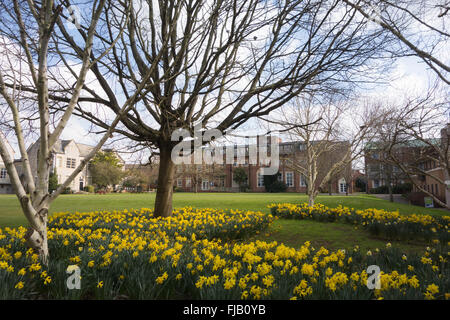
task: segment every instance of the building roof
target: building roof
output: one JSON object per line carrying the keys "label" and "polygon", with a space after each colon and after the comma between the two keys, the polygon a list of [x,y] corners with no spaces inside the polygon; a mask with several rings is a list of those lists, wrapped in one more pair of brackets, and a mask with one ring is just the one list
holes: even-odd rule
{"label": "building roof", "polygon": [[[428,144],[422,140],[416,139],[412,140],[404,141],[395,145],[398,147],[420,148],[421,148],[429,146],[429,144]],[[365,145],[365,149],[367,150],[372,149],[370,150],[375,150],[379,149],[383,147],[384,141],[372,141],[374,142],[370,142]],[[441,141],[442,140],[438,138],[434,138],[432,139],[425,139],[427,142],[431,144],[436,146],[440,145]]]}
{"label": "building roof", "polygon": [[76,143],[77,146],[79,150],[80,154],[80,156],[85,157],[91,152],[94,147],[93,147],[89,145],[78,143]]}

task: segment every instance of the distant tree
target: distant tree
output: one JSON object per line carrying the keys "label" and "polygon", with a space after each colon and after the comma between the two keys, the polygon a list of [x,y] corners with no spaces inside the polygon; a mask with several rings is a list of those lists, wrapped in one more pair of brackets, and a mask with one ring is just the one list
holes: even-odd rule
{"label": "distant tree", "polygon": [[201,186],[203,180],[214,181],[222,180],[225,176],[224,167],[223,165],[211,164],[204,164],[200,165],[196,164],[183,164],[177,166],[175,176],[175,180],[179,178],[190,178],[194,192],[198,192],[198,186]]}
{"label": "distant tree", "polygon": [[49,191],[50,195],[53,191],[57,190],[58,186],[58,179],[56,169],[55,167],[54,171],[49,174]]}
{"label": "distant tree", "polygon": [[249,186],[247,185],[248,177],[247,173],[245,169],[240,167],[238,167],[233,170],[233,180],[237,183],[238,183],[240,191],[245,191],[245,189]]}
{"label": "distant tree", "polygon": [[96,185],[99,188],[105,188],[109,186],[113,186],[119,183],[124,177],[124,173],[122,169],[123,165],[121,164],[120,159],[116,156],[114,152],[110,151],[100,151],[93,159],[90,164],[90,169],[92,177],[92,183]]}
{"label": "distant tree", "polygon": [[[427,188],[426,178],[430,179],[441,185],[447,185],[447,181],[450,176],[450,127],[445,116],[449,110],[448,89],[444,87],[442,92],[439,86],[429,89],[424,97],[407,97],[402,101],[386,101],[384,108],[380,107],[385,116],[373,125],[377,128],[378,136],[377,147],[385,172],[390,173],[397,169],[397,174],[401,174],[404,180],[412,183],[417,191],[422,192],[440,206],[450,209],[450,205],[435,192]],[[440,175],[438,170],[434,170],[430,168],[441,168],[444,175]]]}
{"label": "distant tree", "polygon": [[[302,151],[298,157],[294,152],[294,157],[288,156],[284,157],[286,167],[301,175],[305,178],[309,206],[313,206],[319,191],[327,186],[331,193],[330,182],[342,175],[349,181],[349,169],[353,160],[357,159],[362,153],[361,143],[368,141],[372,135],[373,127],[369,126],[375,118],[369,109],[367,114],[358,114],[353,105],[342,101],[332,95],[326,97],[310,95],[298,96],[291,104],[283,107],[265,120],[272,129],[275,125],[280,126],[282,131],[286,132],[291,141],[301,141]],[[345,118],[351,107],[352,120],[348,122]]]}
{"label": "distant tree", "polygon": [[127,170],[124,174],[125,178],[123,182],[122,183],[123,187],[131,188],[137,191],[142,190],[143,185],[148,184],[148,180],[146,176],[141,171],[137,170]]}

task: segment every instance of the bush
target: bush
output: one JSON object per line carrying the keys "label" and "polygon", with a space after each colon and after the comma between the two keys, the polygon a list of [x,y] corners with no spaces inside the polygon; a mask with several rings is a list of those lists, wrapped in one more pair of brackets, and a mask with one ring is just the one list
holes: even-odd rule
{"label": "bush", "polygon": [[86,186],[84,187],[84,191],[91,193],[94,193],[95,191],[95,187],[91,185]]}
{"label": "bush", "polygon": [[283,192],[286,191],[287,187],[285,183],[282,181],[275,180],[271,185],[265,186],[267,192],[275,193],[279,192]]}
{"label": "bush", "polygon": [[246,192],[250,189],[249,188],[248,184],[245,183],[239,186],[240,193],[241,192]]}
{"label": "bush", "polygon": [[71,188],[70,187],[66,187],[62,192],[62,194],[72,194],[73,192]]}
{"label": "bush", "polygon": [[[400,184],[392,186],[392,193],[395,194],[403,194],[410,193],[412,190],[412,184],[410,183],[403,183],[405,184]],[[389,193],[389,189],[387,185],[384,185],[379,187],[371,189],[369,193],[376,194],[387,194]]]}
{"label": "bush", "polygon": [[441,243],[448,243],[450,240],[450,235],[448,231],[450,216],[435,217],[428,215],[402,215],[397,211],[388,211],[371,208],[363,210],[339,206],[336,208],[330,208],[320,204],[315,204],[312,208],[305,203],[299,205],[295,204],[283,203],[285,204],[272,204],[268,206],[271,210],[271,214],[280,218],[301,219],[309,219],[324,222],[331,222],[340,221],[354,225],[360,225],[367,229],[372,235],[379,236],[392,240],[402,240],[409,239],[430,241],[431,240],[436,240]]}
{"label": "bush", "polygon": [[370,189],[370,193],[373,194],[387,194],[389,193],[388,186],[384,185],[385,186],[382,186],[375,188]]}
{"label": "bush", "polygon": [[412,190],[412,184],[410,183],[406,183],[402,184],[396,185],[393,187],[393,193],[400,194],[406,194],[411,192]]}

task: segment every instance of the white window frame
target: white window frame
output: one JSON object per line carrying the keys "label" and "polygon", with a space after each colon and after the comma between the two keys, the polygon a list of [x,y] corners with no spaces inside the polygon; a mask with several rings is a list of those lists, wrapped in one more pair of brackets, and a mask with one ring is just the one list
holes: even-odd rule
{"label": "white window frame", "polygon": [[346,193],[347,191],[347,183],[345,179],[343,178],[338,181],[339,194],[340,193]]}
{"label": "white window frame", "polygon": [[264,175],[263,175],[259,172],[257,172],[257,186],[260,187],[264,187]]}
{"label": "white window frame", "polygon": [[[286,172],[285,173],[285,182],[287,187],[294,187],[294,175],[292,171],[288,171]],[[289,177],[290,175],[291,179],[290,184],[289,182],[288,175]]]}
{"label": "white window frame", "polygon": [[306,177],[302,174],[300,174],[299,185],[301,187],[305,187],[307,186],[306,181]]}
{"label": "white window frame", "polygon": [[192,181],[191,183],[191,178],[186,178],[186,187],[191,187]]}
{"label": "white window frame", "polygon": [[[202,180],[201,189],[202,190],[210,190],[210,187],[209,180]],[[206,184],[206,189],[205,187]]]}
{"label": "white window frame", "polygon": [[182,187],[182,180],[183,179],[179,178],[177,180],[177,187]]}

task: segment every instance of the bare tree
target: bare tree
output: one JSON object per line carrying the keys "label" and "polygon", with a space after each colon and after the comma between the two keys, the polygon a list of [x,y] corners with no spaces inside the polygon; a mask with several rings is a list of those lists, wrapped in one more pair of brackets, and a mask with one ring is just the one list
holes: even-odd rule
{"label": "bare tree", "polygon": [[344,0],[344,2],[356,9],[365,17],[377,24],[396,37],[399,41],[400,46],[393,46],[389,52],[396,56],[405,56],[414,55],[418,57],[446,83],[450,85],[450,66],[445,58],[448,53],[448,42],[450,38],[450,33],[447,28],[450,24],[450,4],[448,0],[440,0],[434,1],[420,0]]}
{"label": "bare tree", "polygon": [[[385,162],[391,167],[398,168],[408,180],[415,186],[416,190],[420,191],[432,198],[439,205],[450,209],[449,205],[435,193],[425,187],[425,181],[427,177],[445,187],[447,186],[446,181],[450,175],[450,154],[449,129],[446,117],[449,113],[448,100],[448,89],[441,90],[436,87],[429,89],[424,97],[408,97],[398,104],[393,102],[385,107],[385,115],[377,125],[378,131],[389,132],[389,139],[384,141],[382,151],[386,155]],[[436,168],[442,170],[443,176],[436,174]],[[428,162],[432,166],[426,166]]]}
{"label": "bare tree", "polygon": [[[158,2],[148,0],[132,3],[131,15],[124,33],[119,35],[118,29],[124,9],[121,1],[115,4],[114,10],[109,10],[101,17],[102,33],[94,35],[104,44],[91,52],[92,71],[106,96],[88,88],[90,101],[106,107],[96,113],[80,104],[75,113],[107,131],[111,124],[108,114],[120,112],[120,99],[126,99],[135,88],[143,85],[145,89],[127,114],[121,118],[121,124],[115,131],[141,144],[153,147],[158,150],[160,161],[155,210],[155,216],[169,216],[172,212],[172,189],[175,167],[170,154],[178,141],[172,141],[172,133],[180,127],[192,132],[197,123],[208,129],[213,128],[223,133],[238,127],[251,118],[263,116],[278,108],[300,93],[320,90],[346,91],[359,81],[374,81],[379,72],[365,72],[375,58],[383,58],[383,49],[389,46],[394,37],[381,28],[369,28],[370,21],[358,14],[356,9],[340,1],[306,0],[264,2],[253,0],[242,2],[227,0],[212,1],[200,0]],[[59,49],[79,57],[82,51],[74,38],[65,29],[61,21],[57,21],[59,29]],[[102,47],[111,45],[119,37],[115,47],[106,54],[98,52]],[[56,102],[65,98],[55,90],[50,97]],[[81,27],[79,37],[84,38],[87,30]],[[148,79],[142,75],[151,74]]]}
{"label": "bare tree", "polygon": [[[0,36],[2,40],[2,58],[10,63],[0,63],[0,93],[5,102],[1,107],[3,116],[11,121],[12,135],[19,148],[25,181],[21,182],[13,157],[7,147],[7,134],[0,133],[0,153],[23,212],[29,222],[29,228],[25,238],[30,246],[38,252],[43,263],[48,263],[47,226],[48,212],[51,204],[81,171],[111,135],[120,118],[134,102],[138,94],[138,90],[125,101],[106,132],[85,159],[81,161],[68,178],[52,193],[48,193],[48,183],[55,144],[69,121],[77,104],[84,100],[82,93],[85,89],[87,73],[93,66],[91,55],[99,20],[105,7],[106,0],[95,1],[89,9],[89,14],[82,22],[87,32],[80,41],[79,54],[76,63],[79,68],[73,74],[71,89],[62,100],[64,104],[62,113],[52,128],[49,108],[52,98],[51,89],[62,92],[49,78],[49,66],[55,63],[52,52],[58,51],[58,44],[55,40],[56,24],[63,24],[62,5],[55,6],[54,1],[23,1],[15,0],[1,3]],[[34,121],[38,123],[39,150],[37,156],[37,172],[32,172],[26,147],[23,126],[28,121]],[[25,96],[33,103],[30,108],[22,109],[21,99]],[[113,44],[103,47],[104,53],[108,52]],[[123,25],[128,20],[126,14],[122,20]],[[63,57],[64,53],[60,51],[57,55]],[[34,119],[29,115],[34,114]]]}
{"label": "bare tree", "polygon": [[191,187],[194,188],[194,192],[197,193],[198,191],[198,187],[202,185],[202,181],[206,180],[210,182],[216,183],[225,177],[224,165],[214,163],[212,164],[204,164],[184,164],[176,165],[175,176],[175,181],[182,178],[186,179],[190,179],[191,183]]}
{"label": "bare tree", "polygon": [[[283,129],[279,131],[286,131],[290,141],[300,141],[302,148],[301,152],[294,157],[289,156],[284,159],[286,166],[303,176],[306,183],[309,206],[313,206],[319,191],[331,183],[333,178],[343,174],[346,178],[347,189],[351,178],[351,165],[354,160],[361,156],[363,150],[362,143],[370,139],[374,129],[368,124],[375,119],[372,114],[364,113],[358,118],[358,113],[355,107],[350,107],[350,103],[328,99],[324,100],[313,96],[295,98],[292,104],[282,108],[265,120],[271,125],[277,125]],[[346,118],[348,110],[352,112],[352,120]]]}

